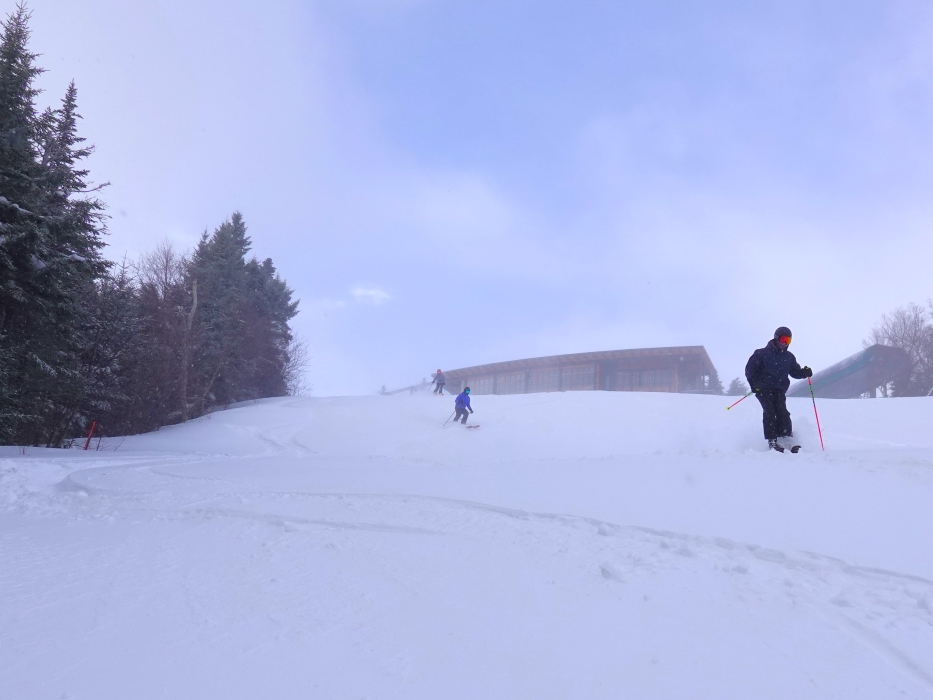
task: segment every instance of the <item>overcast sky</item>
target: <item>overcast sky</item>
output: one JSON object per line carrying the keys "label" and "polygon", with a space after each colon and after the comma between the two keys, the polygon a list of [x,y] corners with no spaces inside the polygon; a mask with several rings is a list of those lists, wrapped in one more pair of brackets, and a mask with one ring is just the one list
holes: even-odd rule
{"label": "overcast sky", "polygon": [[31,0],[34,51],[41,52],[43,104],[59,99],[71,78],[77,82],[83,134],[98,147],[90,165],[95,181],[108,181],[110,258],[132,257],[166,238],[184,250],[237,209],[244,214],[257,257],[271,257],[302,302],[293,327],[312,347],[311,379],[317,395],[372,392],[416,382],[433,370],[557,353],[668,345],[704,345],[725,382],[742,373],[746,358],[782,324],[792,327],[797,359],[818,369],[855,352],[884,311],[933,296],[933,8],[927,0],[746,2],[427,0]]}

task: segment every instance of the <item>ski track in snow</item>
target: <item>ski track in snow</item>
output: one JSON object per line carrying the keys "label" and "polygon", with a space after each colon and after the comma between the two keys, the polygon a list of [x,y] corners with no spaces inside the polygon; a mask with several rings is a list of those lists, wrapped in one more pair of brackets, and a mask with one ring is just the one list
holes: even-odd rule
{"label": "ski track in snow", "polygon": [[[107,640],[126,640],[128,620],[150,635],[160,666],[193,653],[203,664],[241,662],[261,676],[296,649],[320,655],[319,667],[297,686],[281,685],[279,697],[356,697],[350,690],[377,697],[620,697],[691,697],[690,688],[731,696],[735,689],[712,671],[730,663],[715,656],[720,622],[706,620],[706,614],[739,621],[744,636],[771,650],[753,658],[752,668],[778,666],[801,680],[765,682],[748,697],[933,697],[933,581],[919,575],[853,564],[827,553],[773,548],[722,537],[682,533],[568,513],[553,513],[422,493],[311,491],[320,464],[390,471],[396,464],[417,470],[451,469],[416,437],[403,435],[375,455],[364,440],[341,453],[308,447],[328,425],[308,427],[334,406],[345,421],[370,421],[370,417],[335,399],[291,424],[264,425],[256,413],[307,409],[309,403],[295,400],[210,416],[164,433],[208,426],[249,442],[251,448],[219,452],[52,454],[0,457],[0,509],[4,566],[0,574],[0,695],[7,697],[61,697],[60,688],[78,687],[76,697],[121,697],[130,680],[104,682],[99,649],[112,649]],[[489,635],[512,639],[509,625],[541,634],[573,624],[556,615],[554,621],[529,621],[522,599],[524,589],[530,598],[563,604],[599,629],[600,609],[609,621],[622,619],[647,640],[643,650],[622,631],[604,631],[600,642],[580,640],[592,658],[597,679],[573,680],[556,660],[546,688],[514,670],[488,676],[478,668],[453,670],[461,654],[495,668]],[[928,489],[933,455],[928,444],[858,435],[851,450],[823,455],[777,456],[748,450],[744,433],[733,448],[695,445],[684,465],[688,478],[739,456],[751,468],[841,468],[870,479],[879,473]],[[134,697],[208,697],[215,686],[191,670],[182,690],[163,679]],[[644,669],[621,676],[597,664],[604,655],[644,660]],[[523,454],[475,453],[471,458],[565,463],[566,455]],[[634,456],[596,445],[586,462],[623,464]],[[457,600],[477,617],[500,615],[504,628],[498,632],[458,616]],[[665,654],[679,660],[684,683],[654,675]],[[841,660],[865,659],[854,648],[863,648],[895,675],[873,666],[837,668]],[[270,469],[284,460],[308,466],[292,477]],[[449,637],[439,637],[430,620],[449,615]],[[670,636],[653,639],[666,629],[695,643],[680,651]],[[227,696],[252,697],[250,682],[242,679]],[[809,634],[834,640],[803,653]],[[490,450],[503,443],[494,426],[484,432]],[[167,629],[145,612],[151,608],[173,620]],[[882,454],[858,452],[858,443],[885,446]],[[434,650],[410,650],[423,637],[434,641]],[[35,681],[37,667],[52,663],[49,675]],[[692,667],[709,653],[705,672]],[[535,659],[548,659],[547,639]],[[98,535],[83,537],[86,526]],[[215,582],[221,572],[229,585]]]}

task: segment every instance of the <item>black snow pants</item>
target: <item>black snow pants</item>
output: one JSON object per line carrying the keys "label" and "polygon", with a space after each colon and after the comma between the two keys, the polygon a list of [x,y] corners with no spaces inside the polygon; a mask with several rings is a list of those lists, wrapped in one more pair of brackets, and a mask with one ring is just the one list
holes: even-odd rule
{"label": "black snow pants", "polygon": [[433,393],[435,394],[439,394],[443,395],[444,391],[445,383],[442,382],[437,384]]}
{"label": "black snow pants", "polygon": [[454,422],[460,421],[463,425],[466,423],[469,413],[467,408],[463,407],[457,407]]}
{"label": "black snow pants", "polygon": [[764,435],[767,440],[792,436],[793,432],[791,418],[786,406],[786,400],[785,391],[778,389],[761,389],[755,394],[763,409],[763,423]]}

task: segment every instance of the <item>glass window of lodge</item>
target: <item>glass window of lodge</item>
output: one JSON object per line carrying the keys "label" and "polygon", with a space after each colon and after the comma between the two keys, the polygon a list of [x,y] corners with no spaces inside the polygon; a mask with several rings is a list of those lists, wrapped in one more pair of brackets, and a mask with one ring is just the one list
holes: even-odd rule
{"label": "glass window of lodge", "polygon": [[496,382],[496,394],[502,394],[525,393],[525,372],[519,373],[515,373],[499,375]]}
{"label": "glass window of lodge", "polygon": [[551,392],[560,390],[560,371],[556,368],[540,369],[530,371],[528,375],[527,388],[527,392]]}
{"label": "glass window of lodge", "polygon": [[562,368],[561,385],[561,390],[591,390],[595,389],[595,365],[585,365],[581,366],[566,367]]}
{"label": "glass window of lodge", "polygon": [[668,392],[671,388],[673,375],[671,368],[665,369],[631,370],[621,370],[617,373],[616,390],[625,391],[637,391],[644,390],[653,391],[663,390]]}
{"label": "glass window of lodge", "polygon": [[488,394],[493,394],[495,386],[495,376],[490,376],[472,379],[467,385],[471,387],[471,394],[477,395]]}

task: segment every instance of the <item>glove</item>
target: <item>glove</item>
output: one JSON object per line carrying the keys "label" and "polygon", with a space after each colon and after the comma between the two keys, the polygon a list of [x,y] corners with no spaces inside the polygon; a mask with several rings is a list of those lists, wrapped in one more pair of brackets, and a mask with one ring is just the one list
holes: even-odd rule
{"label": "glove", "polygon": [[804,366],[802,369],[803,376],[804,378],[808,378],[812,377],[813,373],[811,368],[808,366]]}
{"label": "glove", "polygon": [[473,414],[473,410],[471,409],[470,408],[470,413]]}

